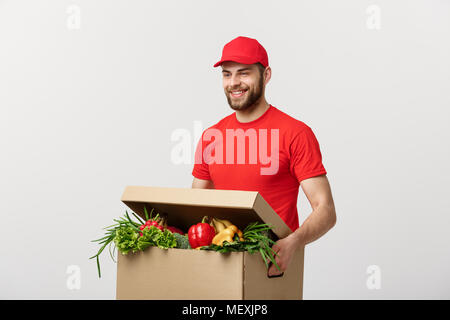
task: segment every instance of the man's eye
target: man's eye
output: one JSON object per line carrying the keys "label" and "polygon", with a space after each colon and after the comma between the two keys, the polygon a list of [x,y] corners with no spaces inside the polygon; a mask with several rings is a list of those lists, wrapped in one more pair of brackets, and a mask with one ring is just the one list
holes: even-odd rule
{"label": "man's eye", "polygon": [[240,74],[243,75],[245,76],[249,74],[245,72],[244,72]]}

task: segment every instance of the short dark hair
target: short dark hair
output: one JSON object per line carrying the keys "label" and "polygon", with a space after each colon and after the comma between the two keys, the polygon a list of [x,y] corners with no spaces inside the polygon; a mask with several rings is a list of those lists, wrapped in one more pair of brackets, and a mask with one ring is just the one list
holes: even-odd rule
{"label": "short dark hair", "polygon": [[256,65],[260,73],[260,74],[262,78],[265,70],[265,67],[259,62],[257,62]]}

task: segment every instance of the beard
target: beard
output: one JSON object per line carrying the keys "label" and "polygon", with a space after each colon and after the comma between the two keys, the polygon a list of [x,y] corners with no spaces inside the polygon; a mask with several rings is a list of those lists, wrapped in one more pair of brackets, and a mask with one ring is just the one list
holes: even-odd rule
{"label": "beard", "polygon": [[[228,103],[233,110],[246,110],[252,107],[262,97],[263,93],[263,76],[260,76],[257,86],[250,88],[245,87],[240,89],[247,90],[244,94],[244,96],[239,98],[233,98],[230,91],[225,90],[226,95]],[[238,88],[233,90],[236,90],[240,88]]]}

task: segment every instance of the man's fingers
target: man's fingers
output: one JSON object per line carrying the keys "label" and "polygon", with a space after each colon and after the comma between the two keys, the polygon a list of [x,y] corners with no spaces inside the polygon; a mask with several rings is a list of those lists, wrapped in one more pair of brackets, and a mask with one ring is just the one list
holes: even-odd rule
{"label": "man's fingers", "polygon": [[[282,271],[278,270],[278,269],[272,262],[269,258],[267,258],[268,268],[268,272],[267,274],[269,277],[282,275],[283,273]],[[281,257],[280,251],[281,249],[278,245],[278,243],[275,243],[272,247],[273,252],[273,256],[278,266],[280,265],[280,261],[279,257]]]}
{"label": "man's fingers", "polygon": [[270,265],[267,276],[270,277],[282,276],[285,273],[283,272],[278,271],[278,270],[275,265],[273,265],[270,261]]}
{"label": "man's fingers", "polygon": [[277,243],[276,243],[272,246],[272,250],[276,252],[280,251],[280,249]]}
{"label": "man's fingers", "polygon": [[271,276],[275,275],[276,270],[274,269],[276,269],[272,262],[269,262],[269,266],[267,275],[270,277]]}
{"label": "man's fingers", "polygon": [[[283,275],[284,272],[280,271],[272,262],[269,262],[269,266],[267,275],[270,277],[275,276]],[[277,260],[277,264],[279,264],[278,262]]]}

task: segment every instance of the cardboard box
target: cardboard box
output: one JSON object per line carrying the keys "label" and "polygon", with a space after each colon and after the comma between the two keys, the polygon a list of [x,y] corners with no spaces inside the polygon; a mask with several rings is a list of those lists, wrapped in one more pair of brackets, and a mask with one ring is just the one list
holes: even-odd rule
{"label": "cardboard box", "polygon": [[[126,255],[118,254],[116,299],[144,299],[223,300],[298,299],[302,299],[304,249],[297,250],[287,271],[280,277],[268,278],[266,266],[259,253],[251,254],[247,252],[233,252],[224,254],[218,252],[201,250],[173,249],[164,250],[156,247],[151,247],[142,252]],[[273,231],[278,238],[283,238],[290,234],[291,230],[268,204],[258,192],[230,190],[225,190],[128,186],[120,199],[134,212],[144,217],[144,206],[148,209],[154,208],[157,213],[167,213],[168,224],[178,227],[186,232],[190,226],[199,222],[206,215],[230,220],[242,230],[251,222],[263,222],[274,226]]]}

